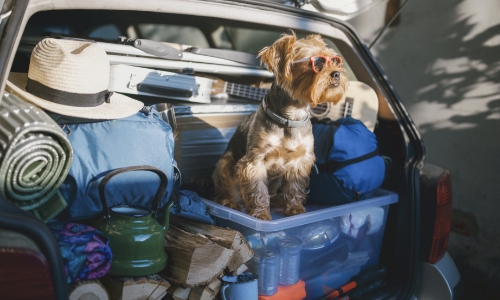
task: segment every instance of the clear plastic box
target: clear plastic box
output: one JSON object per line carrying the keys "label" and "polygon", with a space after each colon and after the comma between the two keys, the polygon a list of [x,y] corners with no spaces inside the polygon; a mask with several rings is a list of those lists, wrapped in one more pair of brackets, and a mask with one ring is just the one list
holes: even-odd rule
{"label": "clear plastic box", "polygon": [[[278,247],[283,254],[291,251],[283,249],[283,245],[278,243],[284,237],[301,240],[300,258],[290,255],[283,255],[288,261],[282,261],[281,265],[288,265],[287,269],[282,267],[264,270],[257,265],[266,260],[254,256],[248,267],[255,273],[260,272],[259,283],[259,293],[263,295],[270,295],[278,287],[268,286],[280,282],[288,282],[280,279],[295,278],[306,282],[306,299],[315,299],[325,296],[326,291],[338,288],[348,282],[355,275],[368,266],[378,263],[389,205],[398,202],[398,194],[382,189],[378,189],[370,194],[368,199],[338,206],[306,205],[306,213],[289,217],[284,217],[282,208],[273,208],[271,212],[272,221],[264,221],[250,216],[244,213],[218,204],[209,200],[203,199],[218,226],[231,228],[241,232],[253,248],[259,250],[263,247]],[[283,274],[283,270],[290,272],[297,270],[298,274]],[[261,278],[262,276],[273,277],[278,273],[279,279]],[[299,264],[298,268],[293,268],[294,264]],[[293,283],[288,280],[289,285]]]}

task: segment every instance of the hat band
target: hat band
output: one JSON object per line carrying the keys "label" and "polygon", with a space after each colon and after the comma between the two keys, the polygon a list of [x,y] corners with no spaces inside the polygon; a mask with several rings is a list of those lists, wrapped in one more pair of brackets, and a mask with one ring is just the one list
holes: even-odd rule
{"label": "hat band", "polygon": [[49,87],[37,81],[33,80],[28,77],[26,88],[26,91],[42,99],[58,104],[79,107],[95,107],[107,102],[109,103],[109,98],[112,93],[107,90],[92,94],[75,93],[63,91]]}

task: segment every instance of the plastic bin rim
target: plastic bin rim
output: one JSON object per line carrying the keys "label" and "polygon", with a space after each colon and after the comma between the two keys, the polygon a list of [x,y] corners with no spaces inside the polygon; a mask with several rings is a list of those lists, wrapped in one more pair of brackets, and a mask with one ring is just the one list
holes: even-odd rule
{"label": "plastic bin rim", "polygon": [[382,189],[378,189],[375,193],[374,197],[364,200],[342,205],[330,207],[289,217],[268,221],[261,220],[250,216],[244,213],[224,206],[207,199],[202,198],[202,201],[209,207],[211,215],[222,219],[229,220],[257,231],[273,232],[308,224],[344,215],[352,212],[374,207],[380,207],[398,202],[398,196],[396,193]]}

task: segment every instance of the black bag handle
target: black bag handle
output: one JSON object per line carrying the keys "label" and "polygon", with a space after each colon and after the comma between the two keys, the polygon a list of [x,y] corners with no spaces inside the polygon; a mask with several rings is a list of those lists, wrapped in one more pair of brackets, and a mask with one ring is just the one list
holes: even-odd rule
{"label": "black bag handle", "polygon": [[106,201],[105,196],[105,187],[108,181],[113,177],[119,174],[131,171],[150,171],[156,173],[160,178],[161,182],[159,187],[154,197],[152,205],[152,213],[153,217],[156,217],[157,211],[161,200],[166,191],[168,184],[168,179],[166,174],[161,170],[155,167],[147,165],[140,165],[136,166],[132,166],[119,168],[111,171],[104,176],[99,185],[99,193],[103,209],[104,217],[106,221],[109,219],[109,208]]}

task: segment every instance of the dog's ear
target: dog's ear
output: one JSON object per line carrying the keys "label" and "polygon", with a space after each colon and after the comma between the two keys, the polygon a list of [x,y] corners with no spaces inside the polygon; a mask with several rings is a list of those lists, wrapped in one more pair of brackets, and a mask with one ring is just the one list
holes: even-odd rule
{"label": "dog's ear", "polygon": [[287,81],[291,81],[292,77],[291,68],[291,63],[293,59],[293,46],[297,39],[295,33],[292,31],[288,32],[290,33],[282,34],[280,38],[274,42],[271,46],[263,48],[258,55],[261,59],[261,63],[264,63],[268,70],[274,74],[276,78],[276,83],[280,84]]}

